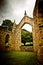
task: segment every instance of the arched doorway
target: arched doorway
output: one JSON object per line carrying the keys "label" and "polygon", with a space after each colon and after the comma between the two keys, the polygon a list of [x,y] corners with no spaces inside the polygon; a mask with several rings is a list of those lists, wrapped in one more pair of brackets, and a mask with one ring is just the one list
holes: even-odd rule
{"label": "arched doorway", "polygon": [[[29,28],[28,31],[30,31],[33,33],[33,18],[30,18],[29,15],[28,17],[26,12],[25,10],[24,16],[20,22],[18,26],[19,30],[20,28],[22,33],[22,29],[25,25],[30,27],[28,27]],[[27,27],[24,28],[28,29],[27,28]],[[31,32],[27,32],[29,33]],[[31,27],[31,30],[30,29]],[[25,31],[26,31],[26,30],[25,29]],[[21,33],[20,32],[20,34],[21,34]],[[24,33],[24,35],[25,35],[25,34]],[[22,36],[21,35],[21,37],[22,37]],[[32,36],[31,35],[31,37],[32,37]],[[26,40],[25,39],[25,41],[26,41]],[[32,39],[32,41],[33,41],[33,40]]]}
{"label": "arched doorway", "polygon": [[22,45],[27,46],[31,46],[32,45],[33,47],[33,41],[32,30],[32,26],[28,24],[26,24],[22,27],[21,32],[21,39]]}
{"label": "arched doorway", "polygon": [[9,35],[8,33],[5,38],[5,47],[8,47]]}
{"label": "arched doorway", "polygon": [[[33,52],[34,51],[33,48],[33,29],[32,25],[27,22],[26,24],[25,22],[21,28],[21,47],[20,47],[22,51],[28,51]],[[27,27],[29,29],[26,30],[23,28]],[[31,30],[30,31],[30,29],[31,29]]]}
{"label": "arched doorway", "polygon": [[15,37],[16,35],[15,40],[15,50],[22,50],[20,49],[21,47],[21,43],[22,45],[21,40],[21,33],[22,27],[26,24],[27,24],[31,25],[32,29],[32,34],[33,32],[33,18],[31,18],[28,16],[27,15],[25,10],[25,15],[24,16],[21,20],[16,29]]}

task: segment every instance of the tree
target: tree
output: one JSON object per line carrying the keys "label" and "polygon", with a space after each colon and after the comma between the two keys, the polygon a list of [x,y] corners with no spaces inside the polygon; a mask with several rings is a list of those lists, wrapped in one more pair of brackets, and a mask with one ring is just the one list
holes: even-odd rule
{"label": "tree", "polygon": [[33,42],[32,33],[24,29],[22,29],[21,36],[21,40],[24,45],[27,43],[25,42],[32,42],[32,40]]}
{"label": "tree", "polygon": [[6,27],[7,27],[7,28],[10,32],[12,30],[13,22],[12,24],[11,20],[5,19],[7,20],[4,20],[1,26]]}

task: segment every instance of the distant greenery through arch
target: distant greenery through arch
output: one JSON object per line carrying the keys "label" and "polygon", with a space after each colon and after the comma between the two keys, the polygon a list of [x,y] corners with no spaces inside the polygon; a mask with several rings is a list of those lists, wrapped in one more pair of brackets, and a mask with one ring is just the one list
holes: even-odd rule
{"label": "distant greenery through arch", "polygon": [[24,29],[22,29],[21,34],[21,39],[22,45],[26,46],[30,46],[33,45],[33,41],[32,32],[30,32]]}

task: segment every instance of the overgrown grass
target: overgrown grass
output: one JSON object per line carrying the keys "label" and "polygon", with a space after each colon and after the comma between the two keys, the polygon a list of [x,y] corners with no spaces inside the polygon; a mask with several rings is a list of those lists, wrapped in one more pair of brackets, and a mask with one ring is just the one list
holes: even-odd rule
{"label": "overgrown grass", "polygon": [[1,63],[0,65],[39,65],[36,57],[36,53],[32,52],[24,52],[18,51],[20,52],[16,51],[12,51],[8,52],[5,52],[1,53],[1,57],[0,55],[1,59],[0,57]]}

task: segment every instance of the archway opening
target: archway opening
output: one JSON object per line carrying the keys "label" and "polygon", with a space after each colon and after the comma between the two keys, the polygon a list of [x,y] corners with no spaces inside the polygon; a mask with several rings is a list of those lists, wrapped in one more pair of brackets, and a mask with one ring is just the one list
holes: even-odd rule
{"label": "archway opening", "polygon": [[5,38],[5,46],[8,47],[9,35],[8,33]]}
{"label": "archway opening", "polygon": [[33,46],[33,41],[32,30],[32,26],[28,24],[26,24],[22,27],[21,34],[21,41],[23,46]]}

